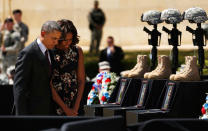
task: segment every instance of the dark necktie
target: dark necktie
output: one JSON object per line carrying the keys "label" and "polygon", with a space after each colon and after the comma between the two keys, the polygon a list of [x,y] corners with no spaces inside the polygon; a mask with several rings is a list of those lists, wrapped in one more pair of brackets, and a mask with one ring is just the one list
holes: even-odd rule
{"label": "dark necktie", "polygon": [[47,49],[45,52],[45,56],[47,60],[48,65],[49,67],[48,66],[49,70],[49,76],[50,76],[52,71],[51,64],[48,57],[49,57],[49,54]]}

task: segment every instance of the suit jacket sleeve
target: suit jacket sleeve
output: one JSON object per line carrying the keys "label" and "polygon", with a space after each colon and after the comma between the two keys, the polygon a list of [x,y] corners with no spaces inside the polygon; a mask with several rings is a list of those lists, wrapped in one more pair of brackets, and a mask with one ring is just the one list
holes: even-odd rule
{"label": "suit jacket sleeve", "polygon": [[122,49],[122,48],[119,47],[120,52],[119,55],[120,53],[119,57],[121,61],[122,60],[124,59],[124,53]]}
{"label": "suit jacket sleeve", "polygon": [[106,61],[107,61],[106,57],[105,50],[102,50],[100,54],[99,62]]}
{"label": "suit jacket sleeve", "polygon": [[15,72],[14,85],[14,99],[16,110],[16,114],[19,115],[25,115],[29,114],[28,107],[29,91],[29,84],[31,81],[31,68],[32,64],[31,57],[30,59],[28,53],[22,51],[19,55],[17,60]]}
{"label": "suit jacket sleeve", "polygon": [[116,52],[115,53],[112,57],[113,61],[114,60],[120,61],[123,60],[124,56],[124,54],[123,50],[119,47],[115,47]]}

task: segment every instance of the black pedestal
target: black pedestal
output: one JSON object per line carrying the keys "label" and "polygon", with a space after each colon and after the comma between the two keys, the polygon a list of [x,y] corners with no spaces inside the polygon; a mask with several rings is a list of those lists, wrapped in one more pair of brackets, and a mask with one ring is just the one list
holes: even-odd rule
{"label": "black pedestal", "polygon": [[[84,108],[85,112],[85,116],[103,116],[103,109],[106,108],[114,107],[127,106],[131,106],[136,104],[135,98],[138,96],[136,96],[138,93],[138,89],[141,85],[141,80],[139,79],[124,78],[120,78],[118,83],[112,94],[109,103],[110,101],[110,104],[100,105],[99,104],[95,105],[86,105]],[[112,103],[116,103],[117,104],[112,104]]]}
{"label": "black pedestal", "polygon": [[156,118],[166,118],[168,113],[168,111],[163,111],[159,109],[151,109],[147,110],[135,110],[127,111],[126,114],[126,121],[127,125],[129,125],[144,121]]}
{"label": "black pedestal", "polygon": [[85,112],[85,116],[103,116],[103,109],[105,108],[116,107],[120,107],[120,105],[112,104],[99,105],[95,104],[96,105],[85,106],[84,108]]}
{"label": "black pedestal", "polygon": [[207,88],[208,82],[206,81],[186,82],[167,81],[166,84],[166,88],[165,95],[161,97],[162,101],[161,108],[159,109],[141,110],[127,111],[126,114],[126,120],[128,125],[147,120],[151,119],[164,118],[198,118],[201,113],[200,112],[202,105],[205,101],[206,94],[208,87]]}
{"label": "black pedestal", "polygon": [[106,116],[111,116],[122,115],[124,118],[126,115],[126,111],[128,110],[132,110],[145,109],[143,108],[139,108],[135,106],[130,106],[132,107],[112,107],[103,109],[103,116],[108,117]]}
{"label": "black pedestal", "polygon": [[[164,93],[162,93],[165,87],[165,82],[168,80],[148,80],[142,79],[142,84],[140,90],[138,94],[136,106],[124,107],[117,107],[105,108],[103,111],[103,116],[109,116],[118,115],[122,115],[125,119],[126,115],[126,111],[133,110],[139,110],[146,109],[159,108],[159,103],[162,103],[160,102],[159,102],[161,94],[162,95],[164,95]],[[144,86],[146,86],[146,90],[144,90]],[[146,82],[147,80],[147,84]]]}

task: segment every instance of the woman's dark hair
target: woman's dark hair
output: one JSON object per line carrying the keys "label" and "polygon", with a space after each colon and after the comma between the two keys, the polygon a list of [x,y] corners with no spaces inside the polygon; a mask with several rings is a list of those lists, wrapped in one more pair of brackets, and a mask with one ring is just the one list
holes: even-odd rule
{"label": "woman's dark hair", "polygon": [[61,28],[62,35],[60,39],[60,41],[65,39],[67,33],[72,33],[72,38],[73,36],[72,41],[72,45],[76,45],[79,41],[79,37],[77,33],[77,30],[72,21],[65,19],[60,19],[62,20],[58,20],[57,22]]}

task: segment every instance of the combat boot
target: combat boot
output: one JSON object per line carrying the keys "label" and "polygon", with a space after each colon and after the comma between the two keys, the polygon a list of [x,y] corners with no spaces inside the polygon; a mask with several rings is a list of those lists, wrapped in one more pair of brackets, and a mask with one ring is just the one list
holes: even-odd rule
{"label": "combat boot", "polygon": [[137,64],[130,70],[123,71],[120,73],[122,77],[128,77],[128,75],[130,72],[134,72],[139,66],[140,62],[139,62],[142,55],[137,55]]}
{"label": "combat boot", "polygon": [[149,69],[148,63],[148,59],[146,55],[141,55],[139,59],[137,68],[133,71],[130,71],[128,75],[129,78],[143,78],[144,77],[144,73],[146,73]]}
{"label": "combat boot", "polygon": [[177,81],[199,81],[200,79],[199,71],[198,68],[197,64],[197,60],[196,56],[189,56],[189,60],[188,63],[189,61],[187,68],[187,70],[186,71],[182,73],[177,75],[177,74],[175,75],[174,80]]}
{"label": "combat boot", "polygon": [[171,71],[171,66],[170,61],[168,56],[162,55],[160,56],[160,60],[161,58],[158,69],[154,72],[153,72],[148,75],[148,79],[168,79],[170,77]]}
{"label": "combat boot", "polygon": [[190,59],[190,56],[186,56],[185,59],[185,65],[184,69],[179,72],[175,74],[171,74],[169,79],[173,81],[175,80],[175,76],[181,74],[185,73],[189,68],[190,64],[189,66],[190,62],[189,63]]}
{"label": "combat boot", "polygon": [[158,56],[158,65],[157,66],[153,71],[145,73],[144,76],[145,79],[148,79],[149,75],[155,72],[160,69],[161,63],[161,56]]}

